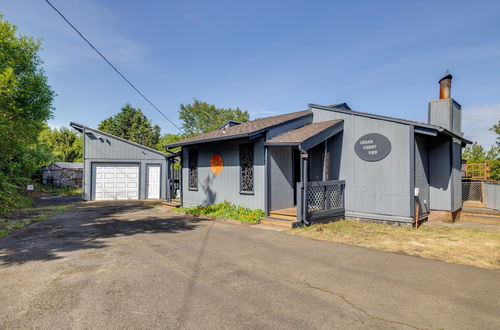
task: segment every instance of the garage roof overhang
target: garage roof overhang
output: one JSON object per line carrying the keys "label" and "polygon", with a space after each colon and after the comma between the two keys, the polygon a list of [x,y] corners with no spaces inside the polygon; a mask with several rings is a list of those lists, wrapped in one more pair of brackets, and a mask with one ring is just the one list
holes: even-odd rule
{"label": "garage roof overhang", "polygon": [[159,154],[167,158],[176,157],[180,155],[176,153],[166,154],[162,152],[134,142],[125,139],[105,132],[74,122],[70,122],[70,126],[76,130],[82,133],[85,131],[85,133],[90,132],[109,137],[132,145],[149,151],[155,153]]}

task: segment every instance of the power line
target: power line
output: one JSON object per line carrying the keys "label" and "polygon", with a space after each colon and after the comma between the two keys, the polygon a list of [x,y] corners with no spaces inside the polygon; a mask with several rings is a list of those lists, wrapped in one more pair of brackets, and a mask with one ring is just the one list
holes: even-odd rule
{"label": "power line", "polygon": [[145,100],[157,111],[169,122],[180,132],[182,130],[172,121],[156,106],[123,74],[94,46],[66,17],[48,0],[44,0],[53,10],[57,12],[68,25],[90,46],[109,66],[123,79]]}

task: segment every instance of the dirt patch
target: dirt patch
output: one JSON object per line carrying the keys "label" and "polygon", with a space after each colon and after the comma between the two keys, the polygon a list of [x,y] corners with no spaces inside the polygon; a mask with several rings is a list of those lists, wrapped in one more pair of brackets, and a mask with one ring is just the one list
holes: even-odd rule
{"label": "dirt patch", "polygon": [[337,222],[326,224],[320,224],[288,230],[289,233],[321,240],[333,241],[385,251],[402,253],[432,259],[493,269],[500,269],[500,230],[483,230],[470,228],[441,226],[437,227],[423,226],[418,229],[392,226],[380,224],[341,220]]}

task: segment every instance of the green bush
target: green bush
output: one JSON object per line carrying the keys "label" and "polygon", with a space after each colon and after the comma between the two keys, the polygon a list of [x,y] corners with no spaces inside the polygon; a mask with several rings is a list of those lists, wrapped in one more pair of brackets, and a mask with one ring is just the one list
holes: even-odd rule
{"label": "green bush", "polygon": [[265,216],[264,210],[258,209],[251,209],[240,206],[238,206],[226,201],[224,202],[207,206],[185,207],[181,207],[175,210],[179,212],[191,214],[197,216],[211,216],[221,218],[232,219],[247,222],[254,223],[258,223],[261,217]]}
{"label": "green bush", "polygon": [[[0,171],[0,215],[14,209],[25,207],[31,205],[32,201],[31,199],[26,197],[21,194],[22,186],[24,186],[24,182],[12,182]],[[19,181],[23,181],[20,178]]]}

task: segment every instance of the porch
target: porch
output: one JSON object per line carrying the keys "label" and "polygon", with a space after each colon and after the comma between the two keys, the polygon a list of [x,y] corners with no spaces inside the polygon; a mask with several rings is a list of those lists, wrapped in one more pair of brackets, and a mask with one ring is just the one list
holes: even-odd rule
{"label": "porch", "polygon": [[267,203],[266,212],[268,216],[260,220],[264,224],[287,227],[293,227],[300,223],[308,225],[314,222],[332,221],[343,216],[345,207],[344,202],[345,181],[338,180],[343,126],[343,121],[338,120],[310,124],[271,139],[265,143],[268,161],[267,190]]}

